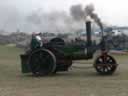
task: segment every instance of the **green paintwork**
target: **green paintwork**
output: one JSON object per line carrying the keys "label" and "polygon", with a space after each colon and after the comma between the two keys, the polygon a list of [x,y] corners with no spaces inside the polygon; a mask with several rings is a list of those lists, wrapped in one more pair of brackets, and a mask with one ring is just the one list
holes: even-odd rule
{"label": "green paintwork", "polygon": [[[91,55],[93,54],[90,53],[89,57],[87,53],[85,53],[85,47],[86,49],[85,43],[80,44],[82,43],[77,43],[73,44],[69,43],[71,44],[67,44],[63,46],[55,47],[58,49],[56,50],[62,51],[65,55],[66,56],[70,57],[73,59],[71,60],[89,59],[93,57]],[[20,57],[23,57],[21,58],[22,60],[22,67],[21,65],[22,69],[22,73],[27,73],[31,72],[31,71],[28,65],[28,59],[29,57],[24,55]],[[32,39],[31,46],[33,49],[38,48],[39,44],[35,39]]]}
{"label": "green paintwork", "polygon": [[21,69],[22,73],[27,73],[31,72],[31,71],[28,64],[28,57],[29,59],[28,55],[22,54],[24,55],[20,55],[21,59]]}

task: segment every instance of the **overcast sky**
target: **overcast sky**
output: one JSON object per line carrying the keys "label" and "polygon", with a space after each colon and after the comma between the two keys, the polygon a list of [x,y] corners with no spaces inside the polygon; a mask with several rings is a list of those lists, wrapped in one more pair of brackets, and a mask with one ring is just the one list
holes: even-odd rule
{"label": "overcast sky", "polygon": [[55,9],[58,10],[56,9],[64,10],[62,9],[67,9],[71,6],[69,5],[76,4],[80,4],[78,3],[85,5],[91,3],[93,3],[95,7],[96,10],[94,10],[98,13],[102,20],[108,23],[118,25],[128,25],[128,0],[42,0],[38,0],[38,1],[42,1],[42,2],[45,1],[45,3],[43,4],[41,5],[43,5],[46,10],[49,9],[49,10]]}
{"label": "overcast sky", "polygon": [[[98,14],[102,21],[106,22],[106,23],[115,25],[128,26],[128,0],[0,0],[0,22],[0,28],[5,27],[8,21],[8,17],[12,16],[12,24],[13,26],[13,21],[19,20],[20,17],[22,21],[21,13],[23,16],[28,14],[33,11],[38,9],[42,9],[42,10],[47,12],[48,11],[59,10],[63,10],[68,11],[71,5],[77,4],[81,4],[86,5],[92,3],[94,4],[95,8],[95,12],[98,13]],[[16,17],[15,15],[16,13]],[[14,25],[16,25],[15,23]],[[17,25],[18,27],[18,24]]]}

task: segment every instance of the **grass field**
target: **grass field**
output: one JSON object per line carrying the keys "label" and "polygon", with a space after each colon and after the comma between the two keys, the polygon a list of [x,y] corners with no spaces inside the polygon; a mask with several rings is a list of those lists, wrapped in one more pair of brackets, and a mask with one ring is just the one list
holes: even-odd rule
{"label": "grass field", "polygon": [[[39,77],[34,77],[30,75],[25,75],[21,73],[20,68],[21,68],[19,55],[24,52],[22,50],[17,48],[4,46],[0,46],[0,96],[128,96],[128,55],[125,55],[115,56],[116,60],[117,59],[119,66],[115,73],[111,76],[101,76],[97,74],[92,66],[93,61],[83,61],[75,62],[75,67],[76,63],[85,63],[87,64],[83,65],[82,64],[83,68],[78,68],[72,67],[69,72],[65,72],[56,74],[55,76]],[[80,64],[76,65],[79,67]]]}

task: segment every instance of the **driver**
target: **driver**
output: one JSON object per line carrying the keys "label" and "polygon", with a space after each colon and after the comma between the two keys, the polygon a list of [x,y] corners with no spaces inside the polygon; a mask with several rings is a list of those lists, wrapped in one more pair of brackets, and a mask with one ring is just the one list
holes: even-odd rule
{"label": "driver", "polygon": [[35,49],[40,48],[44,45],[43,44],[41,36],[41,33],[34,33],[36,32],[32,33],[32,35],[31,44],[30,45],[32,50]]}

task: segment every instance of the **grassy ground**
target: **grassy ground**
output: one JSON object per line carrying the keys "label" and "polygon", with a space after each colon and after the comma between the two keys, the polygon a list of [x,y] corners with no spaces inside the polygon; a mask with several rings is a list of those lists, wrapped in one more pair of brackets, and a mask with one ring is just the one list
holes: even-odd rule
{"label": "grassy ground", "polygon": [[20,71],[20,60],[19,56],[23,51],[19,49],[11,47],[0,46],[0,96],[128,96],[128,90],[127,92],[128,86],[128,69],[127,62],[128,57],[127,55],[115,56],[118,62],[119,66],[115,73],[111,76],[99,76],[91,66],[92,61],[82,61],[76,62],[74,66],[78,63],[86,63],[83,67],[85,68],[78,68],[72,67],[69,72],[59,73],[58,74],[54,76],[42,77],[34,77],[30,75],[23,75]]}

